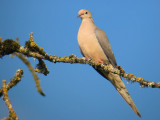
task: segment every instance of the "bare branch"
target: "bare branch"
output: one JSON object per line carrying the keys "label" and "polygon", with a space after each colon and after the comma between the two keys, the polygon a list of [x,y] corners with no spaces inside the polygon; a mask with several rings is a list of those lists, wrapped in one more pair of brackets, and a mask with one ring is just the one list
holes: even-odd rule
{"label": "bare branch", "polygon": [[5,102],[5,103],[7,106],[9,110],[9,116],[8,117],[3,119],[4,120],[18,120],[18,118],[13,108],[12,107],[11,103],[8,96],[7,89],[6,80],[1,81],[3,82],[3,86],[2,89],[3,87],[3,92],[4,96],[3,99]]}
{"label": "bare branch", "polygon": [[32,74],[35,81],[36,87],[37,87],[37,91],[42,95],[45,96],[45,95],[40,86],[40,80],[35,71],[33,67],[27,59],[27,58],[19,53],[15,53],[16,57],[17,56],[25,63]]}
{"label": "bare branch", "polygon": [[[12,78],[10,82],[6,85],[7,90],[11,89],[13,86],[17,85],[18,82],[20,82],[23,75],[23,70],[22,69],[18,69],[16,72],[16,75],[15,73],[14,78]],[[3,88],[1,88],[0,91],[0,98],[3,94]]]}
{"label": "bare branch", "polygon": [[[40,93],[44,95],[44,94],[41,89],[40,85],[40,81],[33,68],[29,62],[22,54],[28,57],[32,57],[37,59],[39,60],[39,64],[37,65],[36,72],[42,73],[46,75],[50,71],[48,71],[46,66],[43,60],[41,59],[46,60],[55,63],[63,62],[64,63],[73,63],[88,64],[94,67],[94,68],[98,68],[103,70],[107,72],[111,72],[115,74],[117,74],[133,82],[138,82],[143,87],[148,86],[154,88],[160,88],[160,83],[150,82],[140,77],[136,77],[135,75],[127,73],[119,66],[116,68],[111,67],[111,65],[104,65],[100,63],[98,63],[90,59],[78,58],[74,55],[59,57],[54,55],[50,55],[47,53],[34,42],[33,33],[30,34],[30,38],[25,44],[25,48],[24,46],[20,46],[18,42],[13,41],[12,39],[8,39],[3,41],[0,41],[0,56],[9,55],[7,54],[15,53],[16,51],[17,56],[19,56],[22,61],[27,65],[33,76],[36,84],[37,89]],[[8,48],[12,47],[12,49],[6,49],[8,47]],[[6,48],[4,49],[2,48]]]}

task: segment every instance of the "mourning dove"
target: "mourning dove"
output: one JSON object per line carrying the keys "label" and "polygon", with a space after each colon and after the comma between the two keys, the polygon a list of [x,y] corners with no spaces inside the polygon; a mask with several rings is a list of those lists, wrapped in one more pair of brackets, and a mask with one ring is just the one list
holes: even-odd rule
{"label": "mourning dove", "polygon": [[[78,41],[81,52],[84,57],[92,59],[97,62],[99,62],[105,64],[105,65],[109,63],[110,67],[115,67],[113,68],[117,69],[116,66],[117,64],[112,50],[108,39],[104,31],[95,26],[94,21],[93,21],[91,12],[85,9],[83,9],[78,12],[78,18],[79,16],[82,20],[81,26],[80,26],[78,34]],[[93,68],[100,74],[111,82],[119,93],[123,98],[129,105],[138,116],[141,117],[140,113],[136,107],[133,101],[124,84],[120,76],[116,74],[114,74],[110,72],[106,72],[101,70],[97,68]]]}

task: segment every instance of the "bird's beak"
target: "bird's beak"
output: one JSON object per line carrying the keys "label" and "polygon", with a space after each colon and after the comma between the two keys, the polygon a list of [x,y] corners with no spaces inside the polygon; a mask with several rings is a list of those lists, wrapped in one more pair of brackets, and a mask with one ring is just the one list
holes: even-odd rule
{"label": "bird's beak", "polygon": [[79,17],[81,17],[81,15],[76,16]]}

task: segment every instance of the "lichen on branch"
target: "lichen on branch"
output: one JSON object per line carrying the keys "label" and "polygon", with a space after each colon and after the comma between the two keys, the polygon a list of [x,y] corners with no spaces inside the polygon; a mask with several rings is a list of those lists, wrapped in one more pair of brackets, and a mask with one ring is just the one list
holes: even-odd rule
{"label": "lichen on branch", "polygon": [[[113,74],[117,74],[133,82],[139,82],[142,87],[144,86],[148,86],[154,88],[160,88],[160,83],[150,82],[140,77],[136,77],[135,75],[127,73],[119,66],[116,67],[118,68],[114,68],[109,65],[104,65],[100,63],[98,63],[90,59],[78,58],[74,55],[73,54],[69,56],[59,57],[55,55],[50,55],[43,50],[43,48],[40,48],[34,41],[33,33],[31,33],[28,41],[26,41],[25,46],[22,46],[17,42],[11,39],[7,39],[3,41],[0,41],[0,56],[2,56],[14,53],[18,56],[20,56],[21,60],[27,65],[29,69],[32,73],[33,77],[34,77],[38,92],[39,91],[43,96],[43,93],[40,86],[40,81],[38,77],[35,72],[42,73],[45,75],[47,75],[49,71],[48,72],[47,67],[44,61],[42,60],[46,60],[49,61],[53,63],[61,63],[59,62],[68,63],[72,63],[88,64],[96,68],[97,67],[105,71],[115,73]],[[25,59],[25,57],[24,56],[22,60],[22,57],[23,55],[27,57],[31,57],[35,58],[39,60],[39,64],[38,64],[36,69],[33,69],[32,65],[29,65],[28,63],[29,61],[23,59]],[[6,49],[6,47],[11,49]]]}
{"label": "lichen on branch", "polygon": [[3,120],[18,120],[17,114],[16,113],[13,108],[11,104],[11,102],[8,96],[8,92],[6,82],[6,80],[4,80],[2,81],[3,85],[2,89],[3,91],[3,96],[4,94],[3,100],[4,100],[6,105],[7,105],[9,112],[9,116],[7,118],[3,118]]}
{"label": "lichen on branch", "polygon": [[[22,69],[18,69],[15,74],[14,77],[15,78],[12,78],[8,84],[6,86],[7,90],[11,89],[12,87],[18,85],[16,84],[20,82],[23,75],[23,70]],[[1,88],[0,91],[0,98],[3,94],[3,88]]]}
{"label": "lichen on branch", "polygon": [[40,80],[33,67],[29,61],[28,62],[27,58],[19,53],[15,53],[16,57],[17,56],[25,63],[29,70],[32,74],[33,78],[34,78],[37,89],[37,90],[41,95],[45,96],[45,94],[42,90],[40,84]]}
{"label": "lichen on branch", "polygon": [[[82,64],[89,64],[89,65],[107,72],[111,72],[115,74],[117,74],[130,81],[140,83],[141,88],[142,87],[145,87],[160,88],[160,83],[150,82],[140,77],[136,77],[135,75],[128,73],[126,73],[124,69],[120,66],[118,66],[115,68],[110,65],[106,65],[99,63],[98,63],[91,59],[81,58],[77,58],[77,56],[72,54],[69,56],[60,57],[55,55],[50,55],[43,50],[43,48],[40,48],[34,41],[33,33],[31,33],[30,36],[29,40],[25,42],[25,46],[21,46],[17,37],[17,41],[15,41],[11,39],[7,39],[3,41],[2,40],[1,36],[0,39],[0,58],[5,56],[6,55],[13,54],[20,58],[26,65],[31,73],[35,81],[36,86],[39,93],[44,96],[45,95],[41,88],[40,84],[40,80],[36,72],[41,73],[45,75],[47,75],[49,72],[45,63],[44,60],[49,61],[53,63],[69,63],[73,64],[77,63]],[[9,110],[9,117],[4,119],[11,120],[9,119],[18,120],[18,118],[11,105],[11,103],[8,97],[7,91],[14,86],[16,86],[19,81],[21,81],[21,79],[23,75],[23,71],[22,69],[18,69],[13,79],[12,79],[7,85],[5,80],[3,80],[3,86],[0,90],[0,98],[3,94],[4,96],[4,100]],[[27,58],[27,57],[31,57],[35,59],[38,59],[39,63],[37,65],[35,69],[34,68],[31,64]]]}
{"label": "lichen on branch", "polygon": [[2,41],[4,42],[0,41],[0,57],[3,57],[4,55],[8,55],[14,52],[18,52],[18,51],[20,47],[20,45],[15,41],[11,39],[5,39],[7,40]]}

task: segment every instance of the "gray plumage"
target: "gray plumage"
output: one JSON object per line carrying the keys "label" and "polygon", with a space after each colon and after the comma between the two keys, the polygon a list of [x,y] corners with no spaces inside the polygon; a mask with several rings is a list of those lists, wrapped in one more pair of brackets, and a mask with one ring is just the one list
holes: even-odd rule
{"label": "gray plumage", "polygon": [[104,31],[98,28],[95,29],[95,34],[100,45],[108,59],[111,64],[115,67],[116,67],[117,63],[115,59],[115,57],[112,50],[111,46],[107,37]]}

